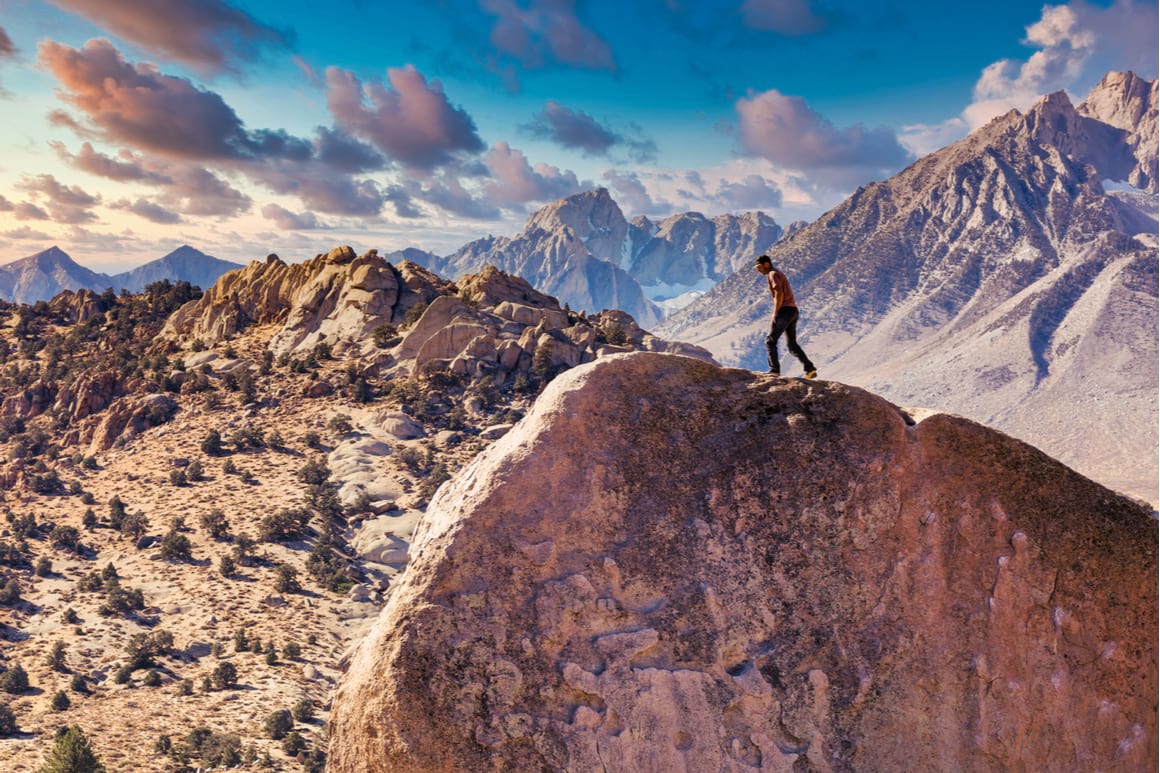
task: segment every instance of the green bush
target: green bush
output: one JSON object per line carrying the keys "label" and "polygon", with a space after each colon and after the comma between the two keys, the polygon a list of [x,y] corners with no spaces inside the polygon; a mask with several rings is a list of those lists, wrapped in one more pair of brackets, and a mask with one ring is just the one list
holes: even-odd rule
{"label": "green bush", "polygon": [[293,757],[306,748],[306,740],[296,731],[291,731],[284,738],[282,744],[282,750],[288,756]]}
{"label": "green bush", "polygon": [[30,685],[27,673],[18,662],[6,671],[0,674],[0,690],[12,694],[19,694],[28,690]]}
{"label": "green bush", "polygon": [[295,720],[301,722],[308,722],[312,720],[314,716],[314,710],[313,703],[308,699],[304,698],[294,705],[292,711],[292,715]]}
{"label": "green bush", "polygon": [[104,773],[105,769],[96,756],[82,730],[78,725],[62,727],[57,731],[52,755],[47,765],[42,769],[43,773]]}
{"label": "green bush", "polygon": [[281,740],[293,728],[293,718],[290,711],[285,709],[280,709],[271,713],[266,719],[263,725],[263,730],[267,737],[276,740]]}
{"label": "green bush", "polygon": [[231,661],[222,661],[214,670],[212,674],[212,683],[215,689],[225,689],[230,688],[236,685],[238,679],[236,666]]}
{"label": "green bush", "polygon": [[0,703],[0,737],[5,737],[14,735],[19,732],[17,721],[14,713],[8,704],[4,703]]}
{"label": "green bush", "polygon": [[65,711],[70,707],[71,702],[67,694],[63,691],[59,691],[54,694],[51,703],[51,707],[53,711]]}

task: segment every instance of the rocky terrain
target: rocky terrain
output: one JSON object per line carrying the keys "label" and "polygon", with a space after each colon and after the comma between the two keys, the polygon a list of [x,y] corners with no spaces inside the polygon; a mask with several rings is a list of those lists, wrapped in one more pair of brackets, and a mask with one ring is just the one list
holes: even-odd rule
{"label": "rocky terrain", "polygon": [[418,267],[342,248],[290,265],[273,256],[227,275],[203,294],[185,283],[155,282],[139,295],[66,293],[38,306],[0,305],[0,745],[5,771],[39,771],[61,725],[79,726],[108,770],[183,770],[230,766],[321,770],[331,698],[344,654],[373,620],[407,561],[410,536],[433,492],[458,469],[510,429],[549,381],[572,366],[639,349],[708,357],[695,347],[668,344],[648,334],[620,311],[588,316],[569,311],[521,280],[491,269],[450,282]]}
{"label": "rocky terrain", "polygon": [[[862,386],[897,402],[955,412],[1016,435],[1106,484],[1157,504],[1157,319],[1157,85],[1127,73],[1112,73],[1076,108],[1062,92],[1048,96],[1023,115],[1013,110],[959,142],[923,158],[891,179],[866,185],[838,207],[768,250],[789,277],[803,313],[798,335],[824,377]],[[770,304],[764,281],[749,267],[725,279],[701,299],[656,328],[661,335],[706,346],[720,362],[762,370]]]}
{"label": "rocky terrain", "polygon": [[684,357],[639,353],[597,360],[553,380],[524,420],[437,493],[418,529],[409,566],[340,683],[331,716],[331,771],[558,770],[790,771],[1003,770],[1151,770],[1157,765],[1156,523],[1149,512],[1014,439],[953,415],[913,415],[857,388],[756,375]]}

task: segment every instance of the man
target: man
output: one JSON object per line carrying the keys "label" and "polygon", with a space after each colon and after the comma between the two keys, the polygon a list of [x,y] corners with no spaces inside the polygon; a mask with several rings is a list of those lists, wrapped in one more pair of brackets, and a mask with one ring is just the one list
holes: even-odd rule
{"label": "man", "polygon": [[783,332],[786,333],[788,349],[802,363],[805,373],[805,378],[810,379],[816,377],[818,371],[797,343],[796,336],[796,326],[798,318],[798,311],[793,293],[787,278],[783,273],[775,269],[769,256],[763,255],[756,259],[756,269],[766,277],[768,285],[774,304],[774,312],[771,324],[771,330],[766,339],[766,343],[770,373],[774,375],[781,375],[777,347],[777,342]]}

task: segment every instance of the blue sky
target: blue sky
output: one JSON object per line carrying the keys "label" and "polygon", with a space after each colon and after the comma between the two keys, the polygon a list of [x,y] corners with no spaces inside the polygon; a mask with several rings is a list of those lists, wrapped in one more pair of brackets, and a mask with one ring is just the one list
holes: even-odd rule
{"label": "blue sky", "polygon": [[273,252],[295,261],[342,243],[385,251],[415,246],[443,254],[480,235],[513,235],[536,207],[579,190],[607,186],[628,216],[763,210],[782,224],[815,218],[864,183],[892,175],[923,154],[942,147],[1010,108],[1027,109],[1040,95],[1063,89],[1078,103],[1108,70],[1131,70],[1151,80],[1157,76],[1157,3],[1123,1],[1056,4],[1018,0],[830,3],[814,0],[434,0],[420,3],[359,0],[0,0],[0,264],[58,244],[83,264],[107,272],[137,265],[185,243],[240,263]]}

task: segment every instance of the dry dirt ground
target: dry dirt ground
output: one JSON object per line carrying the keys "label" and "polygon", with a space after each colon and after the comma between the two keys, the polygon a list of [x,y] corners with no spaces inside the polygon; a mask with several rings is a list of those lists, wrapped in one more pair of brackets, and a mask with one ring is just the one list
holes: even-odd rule
{"label": "dry dirt ground", "polygon": [[[407,532],[425,501],[422,476],[399,462],[397,450],[408,446],[436,454],[453,471],[486,444],[468,430],[459,445],[435,444],[436,427],[424,438],[400,441],[363,420],[392,404],[389,398],[356,405],[343,389],[323,398],[307,398],[302,393],[313,377],[283,367],[256,379],[260,404],[243,406],[239,394],[222,389],[177,397],[181,408],[173,419],[95,456],[95,470],[67,460],[78,448],[66,449],[57,465],[66,484],[76,481],[92,498],[89,506],[77,495],[40,496],[23,489],[2,492],[1,511],[78,528],[82,542],[96,553],[87,559],[51,546],[44,536],[28,540],[34,563],[43,556],[51,560],[52,573],[41,578],[28,569],[11,572],[22,585],[22,602],[0,608],[2,666],[20,665],[28,672],[31,689],[19,694],[0,693],[15,714],[20,733],[0,740],[0,769],[12,773],[38,770],[49,756],[57,727],[79,724],[108,771],[181,770],[180,762],[155,750],[160,737],[167,734],[178,747],[196,726],[239,736],[249,767],[300,770],[303,762],[287,757],[280,741],[269,739],[262,725],[271,712],[309,700],[314,708],[314,719],[294,724],[311,749],[325,749],[325,723],[343,655],[375,617],[383,601],[378,582],[339,594],[321,587],[304,571],[310,543],[258,543],[253,551],[260,561],[227,578],[220,573],[219,560],[234,549],[232,535],[246,534],[257,539],[257,526],[265,514],[302,505],[305,487],[296,475],[306,462],[343,442],[330,425],[334,415],[350,415],[356,432],[386,441],[393,453],[373,458],[374,474],[391,477],[402,494],[386,517],[400,519],[396,532]],[[165,561],[156,545],[139,549],[132,539],[108,527],[108,501],[115,496],[149,520],[148,536],[161,537],[175,518],[183,518],[193,560]],[[115,683],[131,636],[163,630],[173,634],[173,652],[157,659],[160,685],[144,685],[148,670],[136,670],[127,684]],[[100,615],[104,592],[78,590],[78,580],[113,563],[123,588],[142,590],[146,608],[132,615]],[[200,445],[212,429],[226,438],[244,425],[281,436],[283,447],[231,451],[222,456],[206,456]],[[231,540],[214,540],[198,525],[201,515],[219,508],[229,520]],[[182,460],[199,461],[205,468],[205,479],[178,487],[169,478]],[[231,689],[206,689],[205,681],[225,660],[237,667],[237,685]],[[276,564],[296,566],[301,592],[276,592]],[[239,356],[259,363],[263,331],[230,343]],[[316,376],[343,385],[344,362],[323,362]],[[235,651],[236,632],[262,643],[261,652]],[[49,652],[58,641],[65,645],[64,671],[49,666]],[[59,712],[50,705],[58,690],[69,696],[71,707]],[[89,694],[72,691],[69,684],[78,673],[87,679]],[[81,520],[90,507],[103,523],[85,530]],[[303,438],[310,432],[319,433],[321,447],[309,448]],[[12,542],[11,522],[0,522],[0,536]],[[301,647],[297,659],[284,654],[290,642]],[[264,651],[271,642],[278,655],[270,664]],[[68,624],[64,615],[71,607],[79,620]],[[386,579],[397,567],[378,567]],[[192,694],[182,694],[183,681],[192,685]],[[238,472],[222,471],[228,461]]]}

